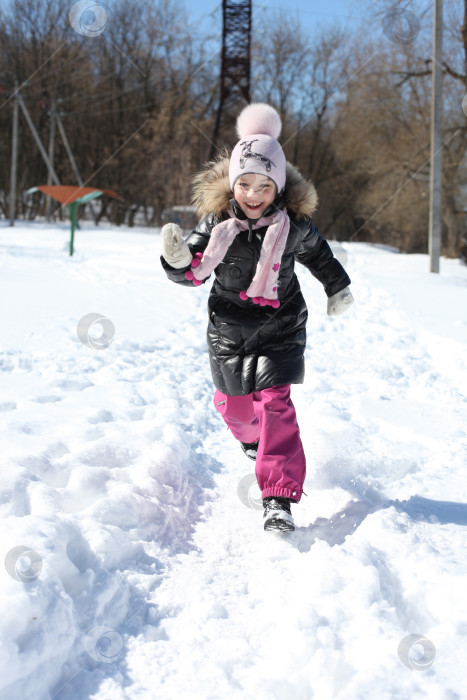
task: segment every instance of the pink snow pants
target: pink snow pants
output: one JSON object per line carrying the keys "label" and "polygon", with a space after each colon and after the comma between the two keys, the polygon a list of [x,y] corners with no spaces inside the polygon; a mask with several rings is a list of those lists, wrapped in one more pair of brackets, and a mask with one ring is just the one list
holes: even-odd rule
{"label": "pink snow pants", "polygon": [[216,390],[214,397],[215,406],[236,439],[245,443],[259,442],[256,463],[256,475],[262,498],[273,496],[287,497],[297,502],[301,499],[306,470],[306,463],[294,407],[290,397],[290,385],[281,385],[240,396],[228,396]]}

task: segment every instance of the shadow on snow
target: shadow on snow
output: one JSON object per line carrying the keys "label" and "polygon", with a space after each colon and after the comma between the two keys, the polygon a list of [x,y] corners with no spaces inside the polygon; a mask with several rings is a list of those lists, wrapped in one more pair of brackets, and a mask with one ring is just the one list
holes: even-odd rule
{"label": "shadow on snow", "polygon": [[414,521],[436,524],[451,524],[467,526],[467,504],[447,501],[440,501],[429,499],[419,496],[413,496],[407,500],[382,500],[378,504],[368,500],[362,501],[350,501],[337,513],[330,518],[319,518],[312,524],[306,527],[298,528],[291,538],[291,543],[295,543],[298,549],[303,552],[308,551],[316,540],[324,540],[331,546],[343,544],[348,536],[352,535],[369,514],[387,508],[393,507],[399,512],[405,513]]}

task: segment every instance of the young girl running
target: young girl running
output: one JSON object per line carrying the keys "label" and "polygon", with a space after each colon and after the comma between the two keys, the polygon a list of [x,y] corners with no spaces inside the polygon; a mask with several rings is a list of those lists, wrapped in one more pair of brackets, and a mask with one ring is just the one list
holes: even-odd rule
{"label": "young girl running", "polygon": [[256,474],[263,501],[265,530],[291,531],[295,529],[289,504],[299,502],[302,495],[306,464],[294,407],[290,397],[290,385],[304,382],[304,357],[306,338],[307,309],[294,269],[295,260],[303,264],[325,288],[328,315],[339,315],[353,302],[348,275],[312,222],[311,217],[317,206],[317,191],[286,159],[278,140],[281,129],[281,118],[271,106],[261,103],[248,105],[237,118],[238,142],[230,155],[209,163],[194,179],[194,202],[202,220],[184,242],[181,230],[176,224],[166,224],[161,233],[161,262],[170,280],[183,285],[201,285],[214,273],[208,304],[209,319],[207,333],[211,370],[215,388],[214,405],[247,455],[256,461]]}

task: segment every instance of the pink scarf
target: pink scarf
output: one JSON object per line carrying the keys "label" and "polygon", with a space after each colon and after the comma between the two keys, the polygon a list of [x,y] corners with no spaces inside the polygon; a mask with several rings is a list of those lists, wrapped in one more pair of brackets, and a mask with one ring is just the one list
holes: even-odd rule
{"label": "pink scarf", "polygon": [[[253,228],[268,226],[262,245],[260,256],[254,276],[247,290],[241,291],[240,296],[243,301],[252,298],[253,303],[263,306],[270,305],[277,309],[280,305],[277,292],[277,283],[280,265],[290,227],[290,221],[286,211],[279,210],[271,216],[261,218],[255,221]],[[204,279],[209,276],[226,255],[228,249],[239,232],[246,229],[247,222],[236,218],[230,209],[229,214],[231,218],[221,222],[212,229],[208,245],[203,253],[197,253],[191,263],[192,270],[186,272],[185,277],[193,281],[194,285],[200,285]]]}

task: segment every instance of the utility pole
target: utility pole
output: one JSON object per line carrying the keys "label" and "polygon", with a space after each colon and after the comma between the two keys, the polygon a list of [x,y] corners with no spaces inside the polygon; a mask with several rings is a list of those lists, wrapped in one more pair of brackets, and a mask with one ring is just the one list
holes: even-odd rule
{"label": "utility pole", "polygon": [[443,4],[443,0],[434,0],[433,52],[432,69],[431,123],[431,154],[430,187],[429,236],[430,272],[439,273],[440,267],[441,239],[442,233],[442,131],[443,109],[442,80],[443,76],[442,65]]}
{"label": "utility pole", "polygon": [[52,179],[55,185],[61,185],[60,181],[54,169],[39,135],[36,129],[22,97],[18,92],[17,94],[20,106],[35,140]]}
{"label": "utility pole", "polygon": [[13,110],[12,141],[11,168],[10,173],[10,201],[9,205],[10,213],[10,226],[14,226],[16,210],[17,171],[18,136],[18,124],[19,116],[18,101],[17,84],[15,84],[15,92]]}
{"label": "utility pole", "polygon": [[[65,132],[60,115],[56,110],[56,99],[52,100],[50,113],[51,121],[49,135],[49,148],[47,152],[37,131],[21,94],[17,91],[15,94],[15,108],[13,120],[13,137],[10,196],[10,217],[13,222],[9,224],[14,226],[14,205],[16,197],[16,164],[18,120],[18,106],[20,106],[29,127],[48,170],[48,174],[47,185],[54,183],[56,186],[61,184],[53,165],[55,146],[55,126],[58,125],[66,150],[79,185],[83,186],[83,181],[79,172],[78,167]],[[97,216],[91,204],[90,205],[95,224],[98,225]],[[47,219],[50,215],[50,204],[47,207]]]}

